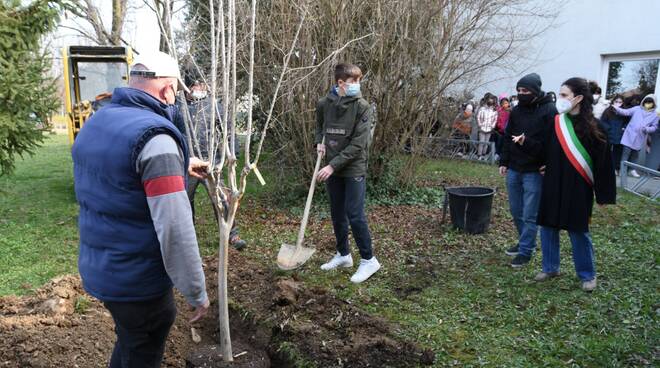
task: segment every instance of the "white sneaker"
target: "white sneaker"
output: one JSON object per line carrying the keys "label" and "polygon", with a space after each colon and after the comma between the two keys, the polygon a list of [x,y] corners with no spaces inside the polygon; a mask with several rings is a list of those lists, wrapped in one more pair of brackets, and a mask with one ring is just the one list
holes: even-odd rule
{"label": "white sneaker", "polygon": [[350,281],[354,283],[360,283],[366,280],[376,272],[380,269],[381,265],[374,256],[370,260],[361,259],[358,269],[355,274],[351,277]]}
{"label": "white sneaker", "polygon": [[348,268],[353,266],[353,260],[351,254],[345,255],[347,256],[342,256],[337,252],[334,257],[329,261],[321,266],[321,270],[331,270],[335,269],[339,267],[344,267]]}
{"label": "white sneaker", "polygon": [[595,290],[597,286],[597,281],[595,277],[593,280],[587,281],[582,282],[582,288],[584,291],[591,292]]}
{"label": "white sneaker", "polygon": [[629,171],[630,176],[631,176],[635,178],[639,178],[640,176],[638,172],[635,170],[633,169]]}

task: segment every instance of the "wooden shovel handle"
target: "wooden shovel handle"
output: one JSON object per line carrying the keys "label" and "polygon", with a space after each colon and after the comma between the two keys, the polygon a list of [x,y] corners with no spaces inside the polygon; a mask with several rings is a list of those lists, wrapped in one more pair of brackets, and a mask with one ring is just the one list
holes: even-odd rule
{"label": "wooden shovel handle", "polygon": [[[305,230],[308,222],[309,214],[316,185],[317,175],[319,171],[322,157],[321,153],[317,153],[317,158],[311,184],[309,190],[302,220],[296,243],[296,247],[301,247],[304,239]],[[321,145],[326,141],[324,136]]]}

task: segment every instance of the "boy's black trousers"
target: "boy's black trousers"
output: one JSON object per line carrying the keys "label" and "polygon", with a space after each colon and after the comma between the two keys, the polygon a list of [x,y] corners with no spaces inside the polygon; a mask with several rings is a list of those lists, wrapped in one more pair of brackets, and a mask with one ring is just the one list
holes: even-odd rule
{"label": "boy's black trousers", "polygon": [[327,188],[330,200],[332,221],[336,238],[337,250],[340,255],[345,256],[349,254],[348,236],[349,228],[349,223],[354,238],[356,242],[362,259],[369,259],[373,258],[372,241],[364,209],[366,190],[366,179],[364,176],[358,177],[339,177],[332,175],[327,179]]}

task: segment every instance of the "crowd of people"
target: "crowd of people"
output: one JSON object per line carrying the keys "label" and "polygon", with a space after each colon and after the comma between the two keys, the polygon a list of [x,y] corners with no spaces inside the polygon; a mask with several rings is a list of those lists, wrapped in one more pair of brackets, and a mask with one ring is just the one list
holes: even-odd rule
{"label": "crowd of people", "polygon": [[[625,97],[621,94],[615,94],[606,99],[597,83],[589,81],[589,88],[594,100],[592,107],[593,113],[611,146],[611,153],[615,168],[615,174],[619,175],[622,160],[627,161],[655,170],[660,170],[660,130],[658,130],[658,117],[660,113],[655,96],[651,94],[644,96],[630,94]],[[509,122],[512,110],[519,102],[519,96],[503,93],[498,96],[488,92],[476,103],[472,101],[464,102],[452,125],[451,138],[475,141],[475,154],[479,160],[485,160],[491,143],[495,143],[495,158],[500,159],[503,143],[504,131]],[[548,100],[554,103],[557,98],[553,91],[545,92]],[[628,175],[635,177],[641,176],[635,169],[627,171]]]}
{"label": "crowd of people", "polygon": [[[656,171],[660,163],[656,161],[658,154],[658,116],[655,95],[626,99],[618,94],[606,100],[597,84],[582,78],[570,78],[562,84],[558,94],[543,91],[541,77],[533,73],[520,78],[516,87],[516,103],[511,109],[507,96],[500,96],[498,110],[493,109],[494,95],[486,94],[477,116],[481,140],[489,139],[485,133],[490,129],[495,129],[498,148],[500,174],[505,176],[511,215],[518,234],[518,242],[506,250],[506,254],[514,257],[511,262],[512,267],[521,268],[530,262],[537,248],[536,243],[539,226],[542,258],[542,269],[534,279],[540,282],[559,276],[559,230],[567,230],[572,245],[574,266],[583,290],[592,291],[597,287],[594,248],[589,230],[594,198],[599,205],[614,204],[616,197],[616,178],[622,161],[637,161],[641,151],[647,153],[645,165]],[[489,114],[497,110],[497,124],[493,125]],[[629,175],[640,176],[636,171],[630,170]]]}

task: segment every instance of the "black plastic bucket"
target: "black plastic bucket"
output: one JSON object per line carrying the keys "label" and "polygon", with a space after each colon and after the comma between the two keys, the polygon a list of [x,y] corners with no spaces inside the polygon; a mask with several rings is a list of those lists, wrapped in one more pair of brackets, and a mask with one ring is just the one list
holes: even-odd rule
{"label": "black plastic bucket", "polygon": [[490,224],[493,198],[495,191],[494,189],[485,187],[451,187],[446,189],[451,219],[453,225],[457,228],[461,229],[470,234],[479,234],[487,231]]}

